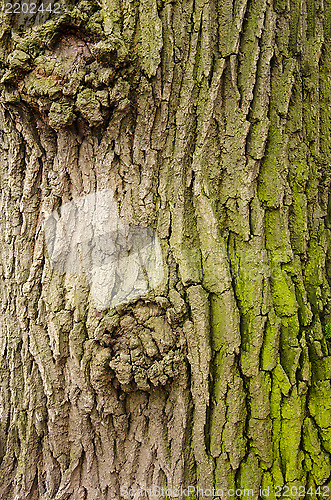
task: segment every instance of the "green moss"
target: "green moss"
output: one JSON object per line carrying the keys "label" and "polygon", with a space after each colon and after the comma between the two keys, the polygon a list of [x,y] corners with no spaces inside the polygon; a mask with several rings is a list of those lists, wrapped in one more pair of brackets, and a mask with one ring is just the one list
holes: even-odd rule
{"label": "green moss", "polygon": [[288,396],[291,388],[291,384],[287,375],[282,366],[278,363],[272,372],[274,377],[276,377],[277,383],[277,387],[278,385],[276,392],[272,391],[272,401],[274,396],[276,397],[277,405],[275,408],[277,411],[278,416],[280,416],[280,406],[278,406],[280,402],[280,391],[286,396]]}
{"label": "green moss", "polygon": [[311,415],[314,419],[319,428],[323,440],[324,448],[329,452],[331,452],[331,442],[330,438],[331,434],[331,407],[330,403],[331,399],[331,391],[330,380],[322,380],[314,383],[309,392],[308,403],[308,407]]}
{"label": "green moss", "polygon": [[331,60],[330,55],[331,49],[330,44],[331,36],[326,35],[326,32],[330,30],[330,24],[327,28],[327,23],[329,23],[331,18],[331,5],[330,0],[328,0],[329,7],[324,10],[324,25],[325,49],[321,63],[319,76],[320,92],[319,98],[320,104],[320,150],[323,158],[329,158],[331,155],[331,146],[329,138],[329,132],[331,128],[330,95],[331,95],[331,82],[329,77],[331,66]]}
{"label": "green moss", "polygon": [[8,59],[9,67],[12,69],[26,70],[25,71],[29,70],[31,66],[30,65],[31,59],[30,55],[25,52],[21,50],[14,50],[12,54],[10,55]]}
{"label": "green moss", "polygon": [[281,344],[280,355],[281,363],[289,378],[292,384],[296,384],[296,373],[299,365],[299,361],[302,350],[299,344],[298,337],[299,339],[299,324],[297,315],[293,315],[292,317],[282,317],[281,336]]}
{"label": "green moss", "polygon": [[236,484],[236,486],[242,490],[242,496],[245,498],[254,498],[254,492],[258,491],[260,485],[262,474],[259,461],[255,454],[251,452],[248,456],[246,460],[241,465]]}
{"label": "green moss", "polygon": [[227,484],[229,489],[231,488],[234,489],[236,488],[235,473],[231,466],[227,457],[226,452],[216,459],[215,476],[215,489],[224,487],[224,484]]}
{"label": "green moss", "polygon": [[324,330],[325,338],[329,339],[330,337],[331,339],[331,320],[329,320],[326,324]]}
{"label": "green moss", "polygon": [[235,248],[229,248],[232,273],[235,279],[235,292],[240,304],[240,310],[243,315],[257,308],[257,298],[260,296],[263,284],[263,275],[268,275],[270,271],[268,267],[266,252],[261,252],[260,248],[256,248],[242,242],[238,242]]}
{"label": "green moss", "polygon": [[269,313],[264,334],[263,344],[262,348],[261,357],[261,368],[264,370],[273,370],[277,363],[281,321],[276,315],[273,308]]}
{"label": "green moss", "polygon": [[[268,471],[263,473],[260,487],[261,489],[261,494],[260,498],[264,499],[268,498],[268,500],[276,500],[274,484],[274,482],[272,474]],[[277,485],[279,484],[278,482]]]}
{"label": "green moss", "polygon": [[267,210],[265,214],[266,247],[270,251],[272,264],[273,266],[283,262],[287,262],[292,258],[293,254],[290,241],[290,235],[287,223],[287,213],[283,210]]}
{"label": "green moss", "polygon": [[309,469],[317,485],[324,484],[329,477],[331,472],[330,456],[321,447],[320,439],[318,434],[318,430],[314,424],[311,418],[307,417],[304,421],[303,426],[303,444],[304,450],[308,453],[309,457],[306,457],[307,468]]}
{"label": "green moss", "polygon": [[49,120],[51,127],[57,130],[63,127],[69,126],[73,123],[75,116],[73,112],[73,106],[68,103],[61,103],[55,102],[57,103],[52,103],[49,113]]}
{"label": "green moss", "polygon": [[269,128],[270,122],[268,118],[264,118],[264,119],[252,125],[250,132],[249,140],[248,144],[249,146],[248,153],[251,157],[255,159],[259,159],[263,158],[264,151],[265,147],[265,140],[268,135]]}
{"label": "green moss", "polygon": [[[308,158],[309,168],[309,177],[306,188],[305,193],[307,197],[308,202],[314,202],[317,196],[318,196],[319,180],[320,177],[319,166],[310,153]],[[315,134],[316,128],[316,124],[313,131]],[[305,119],[306,121],[306,116]]]}
{"label": "green moss", "polygon": [[309,245],[308,256],[308,260],[305,266],[304,272],[306,283],[313,286],[320,286],[323,282],[323,277],[325,265],[325,252],[324,248],[320,245],[316,239],[311,239]]}
{"label": "green moss", "polygon": [[305,252],[308,238],[307,204],[306,195],[298,189],[297,185],[294,185],[292,189],[293,200],[292,205],[292,209],[290,215],[291,241],[294,249],[296,253],[300,254]]}
{"label": "green moss", "polygon": [[299,309],[299,314],[300,324],[303,326],[308,326],[311,322],[313,316],[311,310],[310,305],[307,299],[307,295],[303,280],[301,262],[299,256],[295,255],[293,260],[289,263],[283,265],[282,268],[285,271],[291,276],[292,280],[295,285],[295,291],[298,305]]}
{"label": "green moss", "polygon": [[138,54],[141,66],[149,78],[155,75],[161,60],[161,50],[163,45],[162,32],[162,24],[158,14],[157,4],[156,0],[140,0],[139,5],[139,33]]}
{"label": "green moss", "polygon": [[286,272],[279,268],[273,270],[273,274],[271,280],[271,287],[275,310],[278,316],[292,316],[296,314],[298,309],[298,304],[296,299],[295,290],[292,280]]}
{"label": "green moss", "polygon": [[[293,86],[295,79],[294,73],[297,66],[297,60],[294,58],[288,57],[284,59],[282,71],[278,73],[276,78],[273,79],[272,86],[272,92],[271,103],[272,107],[276,110],[277,114],[275,117],[278,115],[282,117],[287,117],[289,109],[289,105],[290,99],[292,94]],[[279,40],[278,43],[283,45],[284,50],[288,50],[285,44],[284,45],[285,37],[284,40]]]}
{"label": "green moss", "polygon": [[211,316],[212,338],[212,347],[215,352],[226,346],[230,353],[237,349],[240,344],[239,315],[233,293],[229,291],[219,296],[212,294],[210,303],[211,305]]}
{"label": "green moss", "polygon": [[85,327],[82,321],[78,323],[74,323],[73,327],[69,333],[68,342],[69,340],[69,350],[71,357],[74,357],[80,362],[83,356],[83,344],[85,341],[87,336]]}
{"label": "green moss", "polygon": [[27,426],[28,420],[27,416],[27,412],[23,410],[21,410],[20,412],[19,410],[18,424],[18,428],[21,440],[24,440],[26,436]]}
{"label": "green moss", "polygon": [[301,380],[306,382],[310,385],[311,381],[311,377],[312,373],[310,359],[308,346],[306,338],[306,332],[304,329],[301,336],[300,343],[302,350],[300,361],[300,373],[299,378],[301,378]]}
{"label": "green moss", "polygon": [[292,0],[290,4],[290,29],[289,44],[289,48],[292,54],[295,55],[297,54],[299,48],[298,45],[298,40],[300,25],[300,20],[301,4],[300,0]]}
{"label": "green moss", "polygon": [[42,76],[38,76],[32,71],[26,78],[24,83],[26,90],[29,95],[33,97],[37,97],[44,96],[50,98],[54,98],[61,94],[61,87],[57,85],[57,84],[51,76],[47,77]]}
{"label": "green moss", "polygon": [[258,373],[260,361],[259,356],[263,341],[263,334],[266,318],[262,316],[256,316],[254,310],[244,316],[241,321],[241,329],[242,345],[240,362],[242,371],[244,375],[249,376],[255,375]]}
{"label": "green moss", "polygon": [[258,193],[259,199],[266,208],[278,208],[283,196],[284,184],[281,175],[282,166],[280,168],[280,162],[283,155],[283,147],[284,143],[282,135],[277,125],[271,122],[266,150],[264,157],[261,163],[260,173],[258,179]]}
{"label": "green moss", "polygon": [[52,41],[59,32],[59,30],[61,23],[60,17],[58,20],[50,21],[50,20],[43,24],[35,27],[30,31],[23,36],[19,41],[16,48],[25,51],[33,57],[41,54],[44,50]]}
{"label": "green moss", "polygon": [[270,374],[260,371],[257,375],[249,379],[250,406],[250,414],[253,419],[260,419],[267,418],[270,412],[270,403],[269,399],[272,386],[272,382]]}
{"label": "green moss", "polygon": [[298,155],[304,159],[300,160],[294,162],[290,164],[289,178],[292,184],[295,185],[298,191],[304,191],[306,183],[309,179],[309,166],[306,159],[306,153],[307,153],[305,144],[301,147],[298,147]]}
{"label": "green moss", "polygon": [[[309,340],[311,341],[315,340],[321,342],[323,339],[323,330],[321,321],[318,314],[314,315],[314,316],[311,328],[309,330]],[[322,356],[323,355],[319,356],[322,357]]]}
{"label": "green moss", "polygon": [[274,0],[273,4],[273,8],[277,13],[281,13],[287,10],[288,3],[287,0]]}
{"label": "green moss", "polygon": [[111,36],[105,41],[101,41],[92,46],[92,52],[97,61],[101,62],[106,63],[117,68],[129,61],[128,60],[128,51],[123,41],[119,38]]}
{"label": "green moss", "polygon": [[285,467],[285,474],[286,482],[290,482],[304,478],[304,472],[302,464],[304,457],[302,450],[300,450],[302,424],[303,418],[303,406],[304,402],[294,389],[289,396],[283,400],[282,409],[281,435],[280,444],[281,457]]}
{"label": "green moss", "polygon": [[306,35],[308,40],[313,37],[315,36],[316,21],[317,15],[317,11],[316,13],[317,7],[316,2],[315,0],[311,0],[311,1],[307,3],[307,26]]}
{"label": "green moss", "polygon": [[119,0],[103,0],[102,5],[103,3],[104,26],[104,30],[107,35],[112,33],[118,36],[121,32],[121,28],[122,14],[121,4]]}
{"label": "green moss", "polygon": [[221,439],[223,428],[225,423],[226,409],[224,398],[226,387],[224,387],[224,378],[228,362],[227,359],[227,349],[225,345],[223,348],[215,354],[213,366],[213,381],[212,396],[213,403],[211,407],[210,430],[210,449],[212,457],[216,457],[221,454],[222,446],[222,439]]}
{"label": "green moss", "polygon": [[96,93],[91,89],[88,88],[83,90],[78,94],[77,99],[75,103],[76,108],[88,122],[92,125],[96,125],[102,123],[103,120],[100,109],[100,103],[96,96]]}

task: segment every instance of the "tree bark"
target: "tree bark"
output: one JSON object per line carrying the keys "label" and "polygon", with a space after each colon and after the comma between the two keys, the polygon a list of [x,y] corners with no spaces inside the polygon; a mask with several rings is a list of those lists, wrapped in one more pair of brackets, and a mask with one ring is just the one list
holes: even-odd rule
{"label": "tree bark", "polygon": [[[0,351],[1,355],[0,498],[11,500],[115,500],[141,494],[149,499],[166,497],[159,488],[169,488],[167,499],[179,493],[184,498],[243,496],[274,499],[278,496],[324,498],[330,495],[331,411],[331,253],[330,141],[331,119],[331,0],[247,0],[229,1],[83,0],[63,14],[42,22],[30,15],[29,24],[19,26],[17,17],[2,12],[0,27],[2,64],[1,73]],[[106,190],[111,191],[125,225],[155,229],[162,253],[164,279],[148,293],[114,307],[98,310],[91,294],[91,283],[85,273],[58,272],[53,266],[46,246],[44,224],[50,213],[91,194]]]}

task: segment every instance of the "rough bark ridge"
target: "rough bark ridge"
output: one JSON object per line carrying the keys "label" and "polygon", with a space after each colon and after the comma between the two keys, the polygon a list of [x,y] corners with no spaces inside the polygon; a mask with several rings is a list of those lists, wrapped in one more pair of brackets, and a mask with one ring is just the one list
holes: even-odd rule
{"label": "rough bark ridge", "polygon": [[[252,488],[257,499],[260,486],[270,488],[270,498],[275,498],[275,486],[313,488],[308,498],[319,498],[330,484],[331,422],[331,290],[330,104],[331,77],[331,1],[307,0],[172,1],[136,0],[94,2],[83,0],[69,13],[29,30],[10,32],[16,19],[2,13],[0,28],[2,65],[1,74],[1,247],[1,281],[0,348],[1,353],[0,496],[7,499],[107,500],[120,498],[120,487],[185,486],[198,484],[201,488]],[[105,188],[112,189],[123,218],[130,224],[155,227],[162,244],[166,280],[153,292],[130,304],[99,313],[91,301],[88,283],[83,276],[62,275],[53,270],[46,253],[42,223],[46,214],[72,199]]]}

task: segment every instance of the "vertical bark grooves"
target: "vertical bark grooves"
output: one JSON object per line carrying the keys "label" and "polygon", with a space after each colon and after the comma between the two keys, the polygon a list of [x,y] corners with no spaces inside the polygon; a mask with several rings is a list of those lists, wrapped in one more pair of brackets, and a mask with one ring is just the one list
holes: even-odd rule
{"label": "vertical bark grooves", "polygon": [[[277,488],[304,489],[310,499],[329,494],[331,471],[331,312],[330,83],[331,75],[330,2],[268,0],[223,2],[134,0],[129,2],[80,2],[69,15],[14,35],[9,30],[18,21],[2,13],[0,25],[2,64],[0,71],[1,108],[0,313],[0,497],[12,500],[116,500],[140,489],[193,487],[206,489],[252,491],[250,498],[261,498],[260,488],[268,488],[273,499]],[[83,274],[60,273],[53,267],[46,248],[44,220],[63,205],[104,189],[111,189],[121,218],[126,225],[155,228],[162,250],[164,278],[155,289],[137,299],[100,312],[94,305],[89,278]],[[160,490],[148,491],[147,498],[156,498]],[[94,229],[86,217],[86,233]],[[105,270],[99,279],[111,279]]]}

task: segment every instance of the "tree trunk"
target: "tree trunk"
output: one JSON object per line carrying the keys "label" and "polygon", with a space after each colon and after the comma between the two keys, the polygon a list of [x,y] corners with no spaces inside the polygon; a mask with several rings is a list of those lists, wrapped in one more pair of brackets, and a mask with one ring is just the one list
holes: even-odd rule
{"label": "tree trunk", "polygon": [[[1,271],[0,350],[1,354],[0,497],[7,500],[113,500],[121,498],[166,498],[189,498],[240,496],[273,499],[279,496],[318,498],[329,496],[331,439],[331,230],[330,163],[331,97],[331,0],[218,1],[106,0],[84,0],[61,15],[50,14],[49,20],[1,13],[1,102],[0,231]],[[57,268],[46,240],[54,241],[54,233],[46,234],[47,222],[54,211],[63,219],[66,207],[80,207],[87,197],[100,192],[114,199],[115,219],[126,228],[150,228],[160,249],[163,279],[137,295],[99,307],[92,292],[99,286],[106,298],[114,275],[108,264],[92,276],[95,269]],[[121,268],[131,274],[127,253]],[[86,234],[93,228],[87,214],[86,219]]]}

